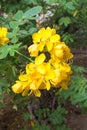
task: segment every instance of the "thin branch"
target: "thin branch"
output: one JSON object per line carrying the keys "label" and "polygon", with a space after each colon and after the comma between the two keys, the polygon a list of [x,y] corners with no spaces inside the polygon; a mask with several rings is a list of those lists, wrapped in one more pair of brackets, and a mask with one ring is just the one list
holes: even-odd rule
{"label": "thin branch", "polygon": [[38,121],[37,121],[35,116],[32,111],[32,106],[28,105],[28,107],[27,107],[29,112],[32,116],[32,121],[33,119],[34,123],[38,123]]}

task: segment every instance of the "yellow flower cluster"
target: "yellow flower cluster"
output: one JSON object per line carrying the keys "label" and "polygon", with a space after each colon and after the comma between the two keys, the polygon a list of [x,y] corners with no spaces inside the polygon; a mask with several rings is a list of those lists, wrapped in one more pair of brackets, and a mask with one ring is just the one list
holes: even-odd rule
{"label": "yellow flower cluster", "polygon": [[5,35],[7,35],[7,28],[1,27],[0,28],[0,46],[1,46],[9,42],[9,38]]}
{"label": "yellow flower cluster", "polygon": [[53,87],[56,88],[62,88],[67,89],[68,87],[68,83],[70,79],[70,74],[72,73],[71,68],[69,64],[67,64],[67,61],[73,57],[73,56],[68,47],[65,43],[60,41],[60,35],[56,34],[56,30],[48,27],[45,29],[46,28],[41,28],[40,31],[37,32],[32,35],[34,45],[33,43],[28,49],[31,57],[35,57],[35,59],[33,63],[30,63],[26,65],[26,72],[20,74],[19,79],[12,87],[12,90],[16,93],[22,93],[23,96],[28,95],[30,95],[32,92],[35,96],[40,97],[41,95],[41,90],[45,89],[46,90],[51,90],[49,89]]}

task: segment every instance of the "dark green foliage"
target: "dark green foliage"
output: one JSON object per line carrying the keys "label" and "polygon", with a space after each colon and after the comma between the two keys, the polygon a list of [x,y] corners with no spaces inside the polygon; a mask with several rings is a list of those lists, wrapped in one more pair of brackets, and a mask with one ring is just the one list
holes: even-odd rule
{"label": "dark green foliage", "polygon": [[44,124],[41,125],[37,124],[36,124],[32,130],[50,130],[50,127],[49,127]]}
{"label": "dark green foliage", "polygon": [[[85,46],[87,42],[87,36],[86,38],[87,32],[87,5],[86,7],[87,3],[87,0],[82,1],[80,0],[46,0],[47,4],[49,4],[49,5],[54,7],[55,9],[53,19],[53,23],[55,27],[55,24],[58,31],[58,33],[60,33],[62,37],[63,41],[65,41],[69,46],[74,47],[76,48]],[[52,4],[55,3],[55,6]],[[65,37],[66,35],[66,39]]]}
{"label": "dark green foliage", "polygon": [[57,125],[63,125],[61,124],[65,122],[65,119],[63,115],[68,113],[67,112],[64,108],[63,108],[59,107],[49,116],[50,118],[50,122],[51,120],[52,124]]}

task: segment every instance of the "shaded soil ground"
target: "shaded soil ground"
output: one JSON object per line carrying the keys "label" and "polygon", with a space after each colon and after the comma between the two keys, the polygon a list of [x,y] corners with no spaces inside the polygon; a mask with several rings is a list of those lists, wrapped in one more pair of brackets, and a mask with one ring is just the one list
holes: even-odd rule
{"label": "shaded soil ground", "polygon": [[24,121],[23,117],[23,113],[27,111],[25,107],[25,109],[18,109],[17,111],[13,109],[11,108],[13,107],[8,108],[8,106],[6,106],[7,110],[6,109],[1,112],[0,110],[0,130],[24,130],[24,128],[29,129],[27,130],[31,130],[30,122],[28,121]]}
{"label": "shaded soil ground", "polygon": [[[1,112],[0,110],[0,130],[31,130],[31,129],[30,125],[31,127],[30,121],[24,121],[23,116],[23,112],[27,112],[25,111],[29,112],[28,111],[25,107],[25,109],[18,109],[17,111],[11,108],[13,107],[8,103],[6,108],[4,110],[3,108]],[[70,128],[72,129],[70,130],[87,130],[87,114],[81,114],[81,113],[78,109],[77,110],[75,106],[69,106],[71,107],[67,108],[69,113],[67,114],[66,118],[67,120],[66,125]],[[23,129],[23,128],[27,128],[28,129]]]}
{"label": "shaded soil ground", "polygon": [[72,113],[68,119],[68,126],[73,130],[87,130],[87,115],[83,114],[79,115],[73,113],[73,115]]}
{"label": "shaded soil ground", "polygon": [[[17,111],[13,109],[12,110],[12,105],[10,104],[10,100],[9,96],[6,95],[5,97],[5,101],[6,105],[5,109],[1,109],[0,112],[0,130],[24,130],[21,128],[25,128],[25,127],[29,129],[27,130],[31,130],[30,126],[30,122],[28,121],[29,122],[25,122],[23,119],[23,112],[26,111],[26,107],[25,109],[20,109]],[[67,116],[67,125],[73,130],[87,130],[87,114],[81,114],[78,110],[76,113],[75,109],[69,108],[69,112]],[[79,65],[82,66],[87,67],[87,54],[86,50],[82,55],[81,50],[77,51],[79,50],[76,51],[75,49],[75,54],[76,52],[74,59],[74,63],[75,65]]]}
{"label": "shaded soil ground", "polygon": [[72,53],[74,54],[73,64],[75,65],[82,66],[87,68],[87,48],[85,49],[72,49]]}
{"label": "shaded soil ground", "polygon": [[0,130],[15,130],[13,129],[18,130],[20,130],[21,126],[21,122],[23,126],[24,125],[23,120],[21,116],[22,113],[18,111],[19,112],[14,111],[10,111],[8,112],[3,112],[3,114],[0,118]]}

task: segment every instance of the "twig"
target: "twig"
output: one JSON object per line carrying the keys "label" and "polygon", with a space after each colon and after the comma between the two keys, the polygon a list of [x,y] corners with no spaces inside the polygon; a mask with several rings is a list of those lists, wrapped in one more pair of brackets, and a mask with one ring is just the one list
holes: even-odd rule
{"label": "twig", "polygon": [[29,112],[32,116],[32,121],[33,119],[34,123],[38,123],[38,121],[37,121],[35,116],[32,111],[32,106],[28,105],[28,107],[27,107]]}
{"label": "twig", "polygon": [[53,98],[52,107],[52,113],[54,110],[54,106],[56,101],[56,97]]}
{"label": "twig", "polygon": [[16,53],[20,55],[26,59],[31,62],[34,62],[32,59],[26,56],[19,52],[15,50]]}

